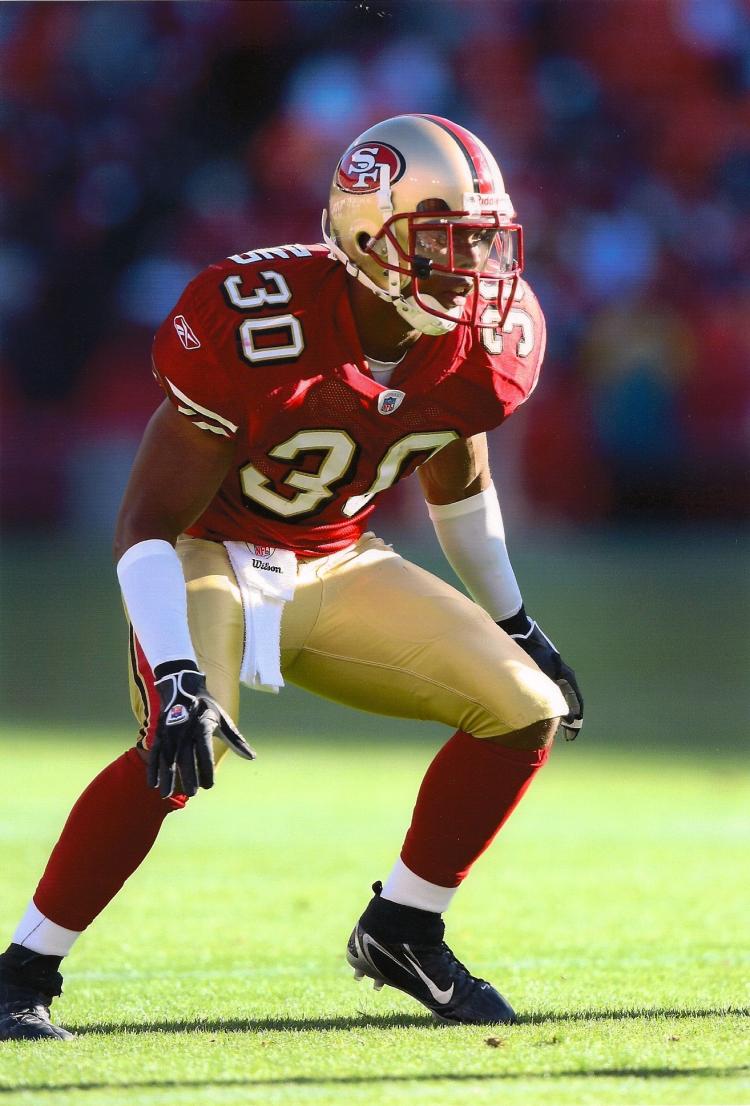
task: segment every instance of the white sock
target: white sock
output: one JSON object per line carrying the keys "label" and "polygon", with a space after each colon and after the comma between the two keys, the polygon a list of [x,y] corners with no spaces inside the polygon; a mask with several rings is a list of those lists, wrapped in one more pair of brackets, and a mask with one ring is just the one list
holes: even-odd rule
{"label": "white sock", "polygon": [[399,857],[384,885],[382,893],[383,898],[400,904],[436,913],[442,913],[448,908],[458,887],[445,887],[429,882],[412,872]]}
{"label": "white sock", "polygon": [[64,956],[69,953],[80,932],[67,929],[51,921],[39,911],[32,900],[12,937],[13,942],[40,954],[49,955]]}

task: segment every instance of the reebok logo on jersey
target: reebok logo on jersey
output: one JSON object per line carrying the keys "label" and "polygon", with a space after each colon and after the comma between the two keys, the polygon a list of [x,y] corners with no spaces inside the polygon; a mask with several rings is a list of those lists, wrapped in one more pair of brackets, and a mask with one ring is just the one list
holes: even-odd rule
{"label": "reebok logo on jersey", "polygon": [[178,336],[183,346],[188,350],[200,348],[201,344],[197,338],[183,315],[179,315],[174,318],[174,326]]}

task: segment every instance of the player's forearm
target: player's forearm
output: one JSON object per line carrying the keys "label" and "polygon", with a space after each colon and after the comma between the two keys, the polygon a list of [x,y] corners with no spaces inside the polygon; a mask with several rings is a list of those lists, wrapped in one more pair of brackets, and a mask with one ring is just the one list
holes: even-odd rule
{"label": "player's forearm", "polygon": [[131,480],[118,517],[113,548],[118,578],[129,619],[139,643],[153,671],[161,663],[177,660],[195,660],[195,653],[189,631],[185,582],[180,562],[174,547],[182,528],[181,519],[160,508],[158,498],[136,494],[137,484]]}
{"label": "player's forearm", "polygon": [[467,439],[459,439],[443,449],[418,470],[429,512],[439,542],[448,561],[473,598],[497,621],[516,613],[522,607],[522,597],[508,556],[503,522],[497,495],[491,479],[486,435],[480,434]]}
{"label": "player's forearm", "polygon": [[174,548],[169,542],[159,539],[148,539],[130,546],[117,563],[117,573],[129,619],[144,654],[153,671],[160,664],[173,661],[197,661],[188,625],[186,586],[180,562]]}
{"label": "player's forearm", "polygon": [[441,504],[428,504],[428,509],[440,544],[447,559],[476,602],[481,606],[497,621],[510,617],[521,609],[522,597],[507,551],[503,519],[494,485],[490,482],[488,487],[478,493],[459,501]]}

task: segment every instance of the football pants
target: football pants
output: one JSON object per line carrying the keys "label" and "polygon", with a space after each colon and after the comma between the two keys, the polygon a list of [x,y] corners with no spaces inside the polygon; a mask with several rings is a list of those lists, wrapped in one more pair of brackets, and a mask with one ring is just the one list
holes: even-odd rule
{"label": "football pants", "polygon": [[[558,688],[484,610],[450,585],[399,556],[374,534],[367,533],[351,548],[318,560],[300,560],[294,598],[285,605],[282,621],[281,656],[283,679],[326,698],[376,714],[440,722],[483,739],[522,729],[538,721],[567,714],[568,708]],[[181,536],[177,545],[187,584],[190,633],[210,692],[232,718],[239,718],[239,677],[244,637],[244,623],[239,589],[223,544]],[[154,697],[153,677],[131,630],[131,698],[145,746],[151,741],[158,696]],[[227,747],[215,740],[214,754],[217,762]]]}

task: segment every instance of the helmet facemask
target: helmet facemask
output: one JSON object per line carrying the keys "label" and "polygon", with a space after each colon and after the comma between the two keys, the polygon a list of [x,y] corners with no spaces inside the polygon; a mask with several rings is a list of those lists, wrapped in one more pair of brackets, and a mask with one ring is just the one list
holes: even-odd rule
{"label": "helmet facemask", "polygon": [[[483,326],[480,316],[489,308],[494,308],[492,325],[502,327],[510,308],[523,265],[523,239],[521,226],[494,210],[472,215],[469,210],[451,211],[443,200],[431,199],[419,203],[417,211],[394,214],[387,218],[380,230],[361,248],[381,265],[388,280],[390,296],[400,314],[426,333],[441,334],[453,329],[456,325]],[[459,295],[463,301],[450,307],[439,302],[441,295]],[[463,308],[471,296],[471,312],[465,317]],[[426,317],[419,326],[416,314]]]}

